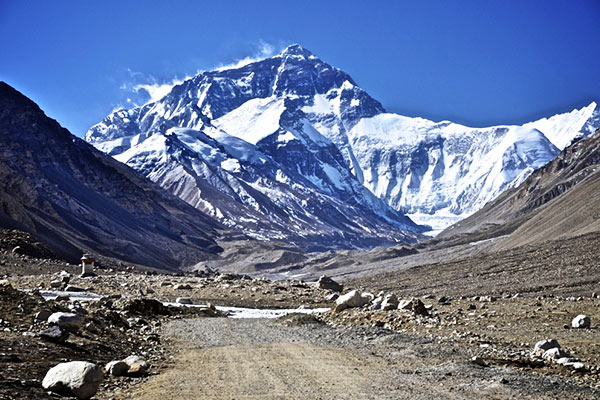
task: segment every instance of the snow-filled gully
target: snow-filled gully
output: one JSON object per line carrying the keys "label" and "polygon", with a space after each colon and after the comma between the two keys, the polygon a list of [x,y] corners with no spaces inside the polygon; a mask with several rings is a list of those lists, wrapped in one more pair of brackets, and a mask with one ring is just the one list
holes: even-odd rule
{"label": "snow-filled gully", "polygon": [[[236,318],[240,319],[245,318],[277,318],[288,314],[295,313],[310,314],[327,312],[331,308],[317,308],[313,309],[307,308],[285,309],[259,309],[225,306],[215,306],[216,310],[228,313],[228,318]],[[58,296],[69,296],[69,300],[73,302],[78,301],[98,301],[102,296],[96,293],[90,292],[75,292],[59,291],[41,290],[40,293],[45,300],[54,300]],[[164,306],[179,307],[189,307],[206,308],[206,305],[194,304],[182,304],[170,302],[163,302]]]}

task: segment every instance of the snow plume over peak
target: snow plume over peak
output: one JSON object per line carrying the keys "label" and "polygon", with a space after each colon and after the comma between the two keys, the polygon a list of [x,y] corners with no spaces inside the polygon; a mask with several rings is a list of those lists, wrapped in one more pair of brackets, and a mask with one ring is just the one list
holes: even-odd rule
{"label": "snow plume over peak", "polygon": [[548,162],[573,139],[588,135],[600,126],[600,112],[595,102],[581,109],[519,126],[472,128],[446,121],[436,122],[389,113],[345,72],[328,64],[300,45],[291,45],[272,57],[273,47],[264,45],[256,57],[248,57],[234,64],[203,72],[174,86],[165,94],[162,87],[155,87],[157,100],[138,107],[116,111],[88,130],[86,139],[99,149],[128,164],[176,195],[227,225],[258,239],[285,239],[307,249],[358,248],[415,240],[423,229],[405,216],[440,229],[474,212],[501,192],[526,178],[532,171]]}
{"label": "snow plume over peak", "polygon": [[243,67],[249,64],[263,60],[274,55],[276,50],[274,45],[261,41],[258,47],[258,49],[253,55],[242,58],[229,64],[220,65],[215,68],[216,71],[222,71],[232,69],[238,69]]}
{"label": "snow plume over peak", "polygon": [[187,76],[181,79],[177,78],[162,80],[152,75],[134,71],[128,69],[123,82],[119,88],[128,95],[126,102],[127,106],[119,106],[114,109],[116,109],[147,104],[157,102],[170,92],[174,86],[178,85],[191,78],[191,76]]}

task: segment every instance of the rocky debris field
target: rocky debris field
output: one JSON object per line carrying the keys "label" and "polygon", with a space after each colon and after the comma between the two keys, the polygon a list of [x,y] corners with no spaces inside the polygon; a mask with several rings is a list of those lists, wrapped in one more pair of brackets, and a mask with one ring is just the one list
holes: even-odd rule
{"label": "rocky debris field", "polygon": [[[359,398],[395,398],[410,393],[412,398],[600,398],[600,300],[598,294],[585,291],[593,286],[593,275],[574,281],[574,268],[559,275],[556,265],[541,270],[537,258],[519,266],[499,259],[512,272],[541,276],[542,283],[534,285],[530,279],[510,292],[501,273],[471,261],[456,262],[452,268],[434,270],[432,266],[399,271],[376,277],[342,282],[324,277],[315,282],[277,281],[209,270],[177,275],[135,270],[129,267],[99,266],[94,277],[79,277],[80,267],[59,260],[41,259],[9,250],[0,251],[0,393],[0,399],[56,397],[51,392],[89,397],[87,390],[95,391],[95,398],[168,398],[164,391],[168,387],[185,398],[203,387],[205,398],[270,398],[263,390],[271,388],[272,398],[322,399]],[[276,320],[254,320],[228,319],[218,306],[232,306],[263,309],[290,309],[331,307],[331,311],[317,314],[288,315]],[[207,376],[200,384],[188,375],[200,367]],[[234,377],[241,384],[224,386],[223,376]],[[578,260],[586,264],[587,252]],[[79,381],[93,387],[79,388]],[[253,394],[245,397],[237,389]],[[547,250],[539,248],[536,257]]]}
{"label": "rocky debris field", "polygon": [[[58,260],[37,258],[14,252],[10,249],[0,253],[0,283],[0,399],[31,398],[46,398],[50,392],[88,397],[87,389],[73,389],[65,379],[75,382],[98,378],[84,378],[89,371],[100,371],[104,378],[98,382],[96,398],[111,398],[115,389],[127,387],[143,382],[166,366],[171,348],[160,333],[160,328],[166,321],[186,317],[226,317],[225,313],[216,310],[212,305],[279,309],[305,307],[320,307],[330,304],[325,298],[329,291],[300,281],[273,282],[266,279],[252,279],[243,275],[210,273],[189,275],[168,275],[131,269],[98,268],[96,276],[83,278],[78,275],[81,267]],[[126,363],[133,356],[142,357],[145,367],[141,369]],[[87,367],[74,361],[92,363],[95,367]],[[181,307],[190,303],[193,307]]]}
{"label": "rocky debris field", "polygon": [[[400,398],[423,399],[439,398],[444,399],[594,399],[600,394],[597,388],[580,380],[580,375],[562,375],[542,372],[534,368],[492,363],[488,360],[475,357],[461,341],[445,341],[422,335],[375,326],[332,325],[306,315],[289,315],[278,320],[184,319],[171,322],[163,327],[163,334],[171,338],[179,350],[170,369],[143,384],[119,393],[118,397],[136,399],[190,398],[216,399],[396,399]],[[349,308],[336,316],[351,316]],[[202,379],[197,379],[200,370]]]}

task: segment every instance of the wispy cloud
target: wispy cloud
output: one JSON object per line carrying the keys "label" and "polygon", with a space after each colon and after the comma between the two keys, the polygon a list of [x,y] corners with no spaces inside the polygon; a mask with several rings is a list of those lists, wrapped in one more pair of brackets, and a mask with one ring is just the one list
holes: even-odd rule
{"label": "wispy cloud", "polygon": [[131,88],[138,93],[143,90],[148,94],[150,98],[147,102],[153,102],[157,101],[161,99],[171,91],[174,86],[183,83],[186,78],[182,80],[174,79],[170,82],[164,83],[157,83],[159,82],[144,84],[137,84]]}
{"label": "wispy cloud", "polygon": [[[172,79],[159,79],[152,75],[127,69],[127,78],[119,87],[123,93],[126,100],[115,107],[115,110],[140,106],[146,104],[160,100],[171,91],[173,87],[192,77],[188,76],[181,78],[176,77]],[[275,55],[280,47],[264,41],[259,41],[256,45],[254,51],[251,55],[236,60],[229,64],[221,64],[209,70],[222,70],[240,68],[249,64]],[[199,69],[194,75],[201,73]]]}
{"label": "wispy cloud", "polygon": [[124,108],[133,106],[137,106],[157,101],[161,99],[171,91],[174,86],[182,83],[192,76],[187,76],[183,78],[174,78],[170,80],[160,80],[152,75],[139,72],[128,69],[127,71],[129,78],[124,82],[119,87],[127,96],[125,105],[120,105],[116,108]]}
{"label": "wispy cloud", "polygon": [[259,41],[258,48],[254,54],[235,61],[232,63],[224,65],[218,65],[215,69],[220,71],[221,70],[233,69],[240,68],[251,63],[270,57],[276,54],[276,50],[275,46],[269,43],[263,41]]}

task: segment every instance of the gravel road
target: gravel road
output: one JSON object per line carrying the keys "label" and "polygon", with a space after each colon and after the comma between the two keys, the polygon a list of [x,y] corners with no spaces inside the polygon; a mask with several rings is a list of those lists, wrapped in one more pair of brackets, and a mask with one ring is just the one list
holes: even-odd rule
{"label": "gravel road", "polygon": [[[286,327],[279,321],[259,319],[254,320],[215,318],[173,321],[165,327],[165,334],[171,337],[176,354],[176,361],[173,366],[122,396],[131,399],[164,399],[169,398],[192,399],[378,399],[491,399],[528,398],[532,399],[597,398],[600,394],[569,380],[506,367],[483,367],[470,362],[471,355],[465,349],[449,343],[440,343],[422,336],[395,333],[378,328],[334,328],[318,323],[298,323]],[[288,321],[295,322],[292,316]]]}

